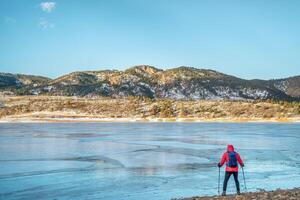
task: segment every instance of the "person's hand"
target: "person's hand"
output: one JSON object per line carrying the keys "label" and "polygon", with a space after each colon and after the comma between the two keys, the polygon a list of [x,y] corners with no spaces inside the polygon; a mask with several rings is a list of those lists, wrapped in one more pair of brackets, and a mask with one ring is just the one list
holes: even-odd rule
{"label": "person's hand", "polygon": [[221,166],[221,164],[219,162],[217,166],[220,168]]}
{"label": "person's hand", "polygon": [[241,167],[244,167],[246,165],[242,164]]}

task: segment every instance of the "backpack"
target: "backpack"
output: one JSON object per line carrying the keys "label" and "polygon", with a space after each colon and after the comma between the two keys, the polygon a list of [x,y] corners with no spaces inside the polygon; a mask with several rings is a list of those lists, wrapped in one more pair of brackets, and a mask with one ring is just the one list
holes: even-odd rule
{"label": "backpack", "polygon": [[229,161],[227,162],[227,166],[230,167],[237,167],[238,165],[237,161],[236,154],[235,152],[228,152],[228,155]]}

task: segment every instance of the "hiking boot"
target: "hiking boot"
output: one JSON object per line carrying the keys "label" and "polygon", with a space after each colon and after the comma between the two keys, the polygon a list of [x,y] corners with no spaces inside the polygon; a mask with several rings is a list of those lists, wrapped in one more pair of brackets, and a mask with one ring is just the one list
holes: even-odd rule
{"label": "hiking boot", "polygon": [[224,190],[222,193],[222,196],[226,196],[226,192]]}
{"label": "hiking boot", "polygon": [[240,191],[237,191],[237,195],[241,195]]}

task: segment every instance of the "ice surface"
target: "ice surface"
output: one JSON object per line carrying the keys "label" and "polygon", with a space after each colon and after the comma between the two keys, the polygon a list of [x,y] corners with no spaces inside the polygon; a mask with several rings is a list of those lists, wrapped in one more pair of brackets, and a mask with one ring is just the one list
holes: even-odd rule
{"label": "ice surface", "polygon": [[[209,195],[217,193],[218,170],[216,165],[227,144],[232,143],[240,153],[246,164],[245,171],[248,190],[254,191],[259,188],[268,189],[300,187],[300,150],[299,146],[300,138],[300,124],[260,123],[24,123],[14,123],[8,124],[2,123],[0,127],[0,199],[129,199],[133,200],[142,199],[167,199],[198,195]],[[233,180],[229,181],[228,192],[235,192]],[[244,189],[242,177],[240,172],[241,189]],[[224,175],[222,168],[221,180]]]}

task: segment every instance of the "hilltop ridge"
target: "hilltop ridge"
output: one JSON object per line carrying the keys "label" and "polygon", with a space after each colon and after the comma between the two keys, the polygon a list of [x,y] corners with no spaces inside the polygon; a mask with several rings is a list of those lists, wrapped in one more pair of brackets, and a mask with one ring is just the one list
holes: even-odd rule
{"label": "hilltop ridge", "polygon": [[115,70],[85,71],[73,72],[54,79],[37,76],[0,73],[0,91],[2,94],[21,95],[37,95],[72,96],[78,96],[82,97],[97,96],[117,98],[132,96],[142,96],[156,99],[165,98],[179,100],[198,100],[202,99],[209,100],[219,100],[223,99],[238,100],[263,100],[267,99],[284,100],[299,100],[300,96],[300,76],[293,77],[274,80],[248,80],[229,75],[216,71],[208,69],[201,69],[184,66],[164,70],[148,65],[137,65],[123,71]]}

